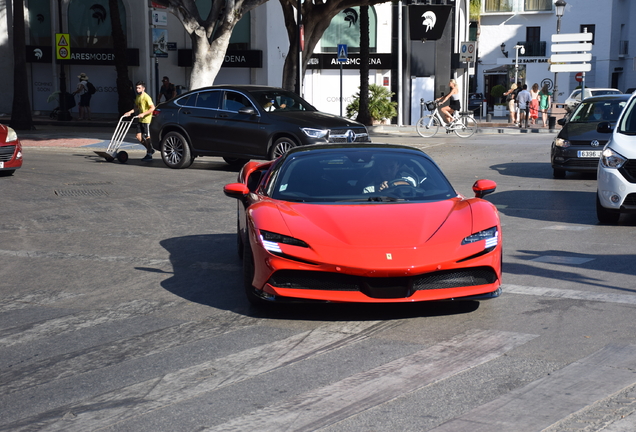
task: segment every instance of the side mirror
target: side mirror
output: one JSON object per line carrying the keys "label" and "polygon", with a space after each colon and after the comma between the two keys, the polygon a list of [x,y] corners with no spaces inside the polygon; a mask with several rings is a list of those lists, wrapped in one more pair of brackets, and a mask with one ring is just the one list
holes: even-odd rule
{"label": "side mirror", "polygon": [[224,186],[223,190],[225,195],[231,198],[242,200],[247,196],[250,192],[248,188],[245,184],[241,183],[232,183]]}
{"label": "side mirror", "polygon": [[496,182],[490,180],[484,179],[480,179],[475,182],[472,188],[477,198],[482,198],[486,195],[495,192],[496,188]]}
{"label": "side mirror", "polygon": [[244,107],[240,109],[238,111],[240,114],[255,115],[256,113],[255,109],[252,107]]}
{"label": "side mirror", "polygon": [[604,121],[605,122],[601,122],[598,124],[596,129],[598,133],[611,133],[613,132],[613,128],[610,122]]}
{"label": "side mirror", "polygon": [[557,122],[559,125],[563,126],[567,121],[565,117],[558,119]]}

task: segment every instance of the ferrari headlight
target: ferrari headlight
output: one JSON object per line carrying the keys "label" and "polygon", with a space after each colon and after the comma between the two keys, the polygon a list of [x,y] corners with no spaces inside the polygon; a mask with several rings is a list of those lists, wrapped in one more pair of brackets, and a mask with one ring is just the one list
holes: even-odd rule
{"label": "ferrari headlight", "polygon": [[320,139],[318,138],[323,138],[328,135],[329,131],[329,129],[323,129],[305,128],[301,128],[301,129],[308,137],[315,138]]}
{"label": "ferrari headlight", "polygon": [[555,146],[565,148],[570,146],[570,141],[560,138],[556,138],[555,141]]}
{"label": "ferrari headlight", "polygon": [[17,134],[13,128],[7,127],[7,133],[6,142],[12,142],[17,140],[18,138]]}
{"label": "ferrari headlight", "polygon": [[610,168],[614,168],[618,169],[622,167],[627,160],[627,159],[618,153],[614,151],[611,148],[607,147],[602,151],[600,160],[603,167]]}
{"label": "ferrari headlight", "polygon": [[281,243],[296,246],[308,248],[310,246],[303,241],[292,237],[264,230],[260,230],[261,240],[265,249],[271,252],[280,253],[282,252],[280,245]]}
{"label": "ferrari headlight", "polygon": [[489,248],[498,245],[498,230],[496,226],[491,228],[487,229],[471,235],[463,239],[461,244],[463,245],[472,243],[484,240],[486,241],[485,248]]}

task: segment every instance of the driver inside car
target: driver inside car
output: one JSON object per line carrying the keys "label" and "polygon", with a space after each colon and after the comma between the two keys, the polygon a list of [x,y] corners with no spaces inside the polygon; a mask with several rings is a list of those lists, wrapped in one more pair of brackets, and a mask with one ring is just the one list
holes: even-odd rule
{"label": "driver inside car", "polygon": [[363,193],[373,193],[394,187],[401,186],[409,186],[416,187],[418,183],[416,175],[409,169],[405,166],[402,166],[398,160],[388,158],[386,159],[376,160],[370,174],[370,178],[362,184],[368,185],[363,188]]}

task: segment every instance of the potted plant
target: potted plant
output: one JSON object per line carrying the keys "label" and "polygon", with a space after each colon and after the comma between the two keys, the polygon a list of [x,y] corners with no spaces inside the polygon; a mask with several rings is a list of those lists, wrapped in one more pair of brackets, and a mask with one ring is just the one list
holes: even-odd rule
{"label": "potted plant", "polygon": [[493,97],[494,101],[499,101],[495,103],[494,108],[494,117],[506,117],[506,107],[504,103],[500,103],[502,97],[506,90],[504,86],[499,84],[492,87],[490,94]]}
{"label": "potted plant", "polygon": [[[394,95],[389,89],[383,86],[375,84],[369,84],[369,112],[374,124],[378,124],[385,121],[389,121],[393,117],[397,116],[397,102],[392,102],[390,98]],[[353,101],[347,106],[346,111],[347,117],[352,118],[356,118],[359,108],[359,103],[360,95],[359,92],[354,95]]]}

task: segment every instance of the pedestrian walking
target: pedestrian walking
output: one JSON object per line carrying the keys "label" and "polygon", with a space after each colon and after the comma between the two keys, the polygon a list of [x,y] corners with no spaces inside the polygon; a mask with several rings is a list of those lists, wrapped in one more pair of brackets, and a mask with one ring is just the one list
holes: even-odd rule
{"label": "pedestrian walking", "polygon": [[539,87],[538,83],[534,83],[530,91],[531,98],[529,107],[530,121],[532,125],[536,124],[538,118],[539,108]]}
{"label": "pedestrian walking", "polygon": [[79,95],[80,99],[79,104],[79,120],[91,120],[90,102],[92,94],[94,93],[94,87],[89,82],[88,76],[84,73],[81,73],[78,77],[79,81],[76,89],[73,93],[73,95]]}
{"label": "pedestrian walking", "polygon": [[529,108],[531,97],[530,92],[526,89],[528,88],[527,84],[523,84],[522,89],[517,95],[517,105],[519,113],[519,127],[528,127],[528,120]]}
{"label": "pedestrian walking", "polygon": [[140,160],[145,161],[152,161],[152,155],[155,151],[152,146],[150,139],[149,127],[152,119],[152,114],[155,108],[152,98],[146,93],[146,87],[145,82],[139,80],[136,84],[136,89],[137,95],[135,101],[135,108],[127,112],[125,116],[131,116],[137,109],[138,113],[136,117],[138,119],[137,128],[137,133],[136,137],[141,144],[147,149],[147,153],[145,157]]}
{"label": "pedestrian walking", "polygon": [[548,111],[550,106],[552,93],[549,90],[548,84],[544,84],[539,94],[539,107],[541,111],[542,115],[543,127],[547,127],[548,123],[547,124],[548,116]]}
{"label": "pedestrian walking", "polygon": [[175,85],[170,82],[169,77],[164,76],[162,81],[162,85],[159,92],[158,103],[160,103],[162,96],[165,98],[165,102],[177,96]]}
{"label": "pedestrian walking", "polygon": [[508,91],[503,94],[506,96],[506,102],[508,109],[510,113],[511,122],[518,126],[518,120],[516,117],[516,103],[515,96],[516,92],[515,91],[517,88],[517,84],[513,83]]}

